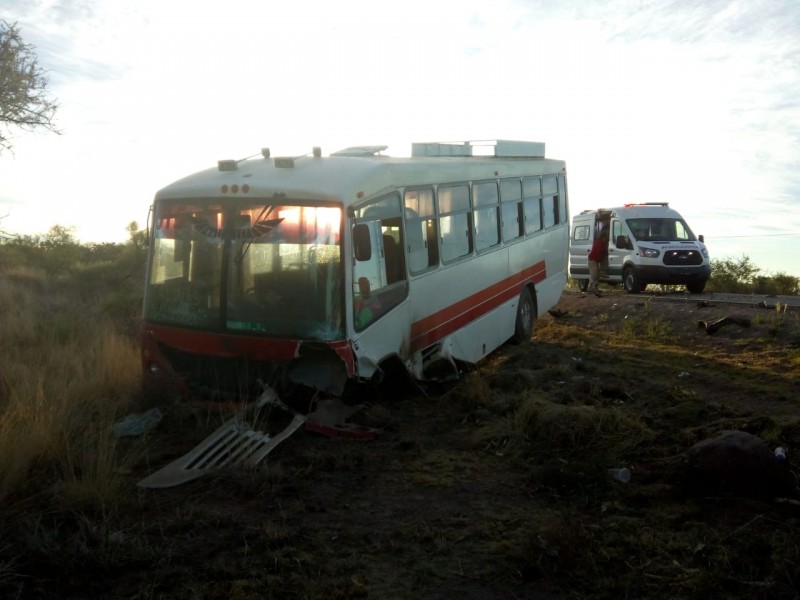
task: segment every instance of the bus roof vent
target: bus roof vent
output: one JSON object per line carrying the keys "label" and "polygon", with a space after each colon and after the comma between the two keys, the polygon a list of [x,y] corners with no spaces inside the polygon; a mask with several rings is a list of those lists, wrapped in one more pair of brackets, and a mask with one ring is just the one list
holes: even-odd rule
{"label": "bus roof vent", "polygon": [[455,156],[459,157],[472,156],[472,147],[469,142],[463,142],[461,143],[412,143],[412,157],[432,157]]}
{"label": "bus roof vent", "polygon": [[236,160],[229,159],[225,160],[218,160],[218,171],[234,171],[238,169],[238,163]]}
{"label": "bus roof vent", "polygon": [[375,145],[373,146],[359,146],[349,147],[332,153],[331,156],[339,156],[362,157],[378,155],[389,147],[385,145]]}
{"label": "bus roof vent", "polygon": [[431,143],[412,143],[412,157],[477,156],[488,156],[508,158],[545,158],[545,144],[541,142],[536,142],[505,140],[487,140],[485,141],[474,141]]}

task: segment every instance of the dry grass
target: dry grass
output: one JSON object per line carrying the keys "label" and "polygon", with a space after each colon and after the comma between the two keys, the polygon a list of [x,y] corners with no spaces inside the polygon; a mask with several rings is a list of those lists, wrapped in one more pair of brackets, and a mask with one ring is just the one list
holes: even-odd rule
{"label": "dry grass", "polygon": [[139,377],[138,350],[135,341],[120,334],[110,320],[86,318],[83,305],[76,306],[72,297],[59,295],[57,286],[47,283],[43,273],[25,271],[7,281],[0,289],[0,327],[4,342],[0,349],[3,381],[2,400],[0,406],[0,501],[26,503],[33,491],[39,499],[43,490],[60,502],[101,505],[119,499],[120,479],[115,473],[122,461],[111,433],[112,423],[136,400]]}
{"label": "dry grass", "polygon": [[[796,311],[762,312],[749,329],[726,328],[713,337],[698,331],[696,307],[618,298],[564,299],[565,317],[540,320],[533,344],[502,348],[454,386],[432,389],[428,397],[374,398],[358,421],[382,429],[376,440],[329,439],[300,430],[256,469],[224,471],[172,490],[142,490],[135,485],[140,478],[185,452],[229,415],[196,406],[162,406],[166,419],[155,432],[140,439],[115,439],[110,428],[121,417],[149,405],[139,394],[139,351],[130,330],[130,299],[118,290],[97,291],[86,272],[70,282],[48,281],[43,270],[6,271],[0,291],[0,371],[0,494],[5,530],[0,536],[0,594],[23,598],[423,598],[435,600],[531,597],[545,600],[603,598],[797,598],[800,593],[800,515],[796,506],[737,498],[697,498],[682,492],[675,470],[681,450],[723,429],[743,429],[796,454],[800,444],[800,409],[797,403],[800,336]],[[628,485],[611,481],[607,468],[627,465],[634,474]]]}

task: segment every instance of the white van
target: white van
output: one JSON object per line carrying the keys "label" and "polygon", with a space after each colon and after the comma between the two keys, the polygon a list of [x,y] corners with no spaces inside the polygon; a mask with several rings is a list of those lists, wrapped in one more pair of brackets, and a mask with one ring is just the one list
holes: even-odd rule
{"label": "white van", "polygon": [[577,281],[580,290],[587,291],[589,282],[588,255],[594,240],[603,230],[609,231],[607,258],[600,267],[600,281],[612,284],[622,283],[628,293],[639,293],[649,284],[683,284],[690,293],[702,293],[711,272],[709,257],[702,234],[697,238],[679,213],[664,203],[627,204],[621,207],[583,211],[573,218],[570,241],[570,276]]}

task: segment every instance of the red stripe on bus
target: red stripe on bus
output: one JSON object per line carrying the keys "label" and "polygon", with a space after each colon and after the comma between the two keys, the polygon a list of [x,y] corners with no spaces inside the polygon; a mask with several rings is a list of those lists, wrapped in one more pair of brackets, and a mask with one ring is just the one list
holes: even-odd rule
{"label": "red stripe on bus", "polygon": [[546,279],[546,268],[544,260],[464,299],[418,321],[412,323],[410,348],[413,353],[424,348],[450,334],[520,294],[523,286],[530,283],[537,283]]}

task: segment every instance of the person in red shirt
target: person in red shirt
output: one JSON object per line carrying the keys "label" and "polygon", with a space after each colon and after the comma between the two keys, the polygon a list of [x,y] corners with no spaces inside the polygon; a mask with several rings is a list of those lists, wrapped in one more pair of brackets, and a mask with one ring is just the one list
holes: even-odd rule
{"label": "person in red shirt", "polygon": [[589,288],[596,296],[600,296],[599,287],[599,279],[600,265],[606,257],[608,252],[608,237],[607,233],[604,229],[596,236],[588,256],[588,262],[590,278],[589,281]]}

